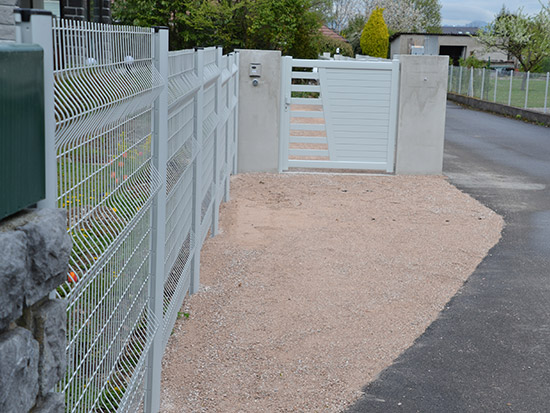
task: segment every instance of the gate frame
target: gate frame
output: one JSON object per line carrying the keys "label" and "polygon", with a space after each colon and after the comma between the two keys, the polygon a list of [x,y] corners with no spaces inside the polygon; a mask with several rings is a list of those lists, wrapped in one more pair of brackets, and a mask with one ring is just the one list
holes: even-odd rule
{"label": "gate frame", "polygon": [[[381,61],[336,60],[302,59],[295,59],[290,56],[283,56],[281,63],[281,89],[280,112],[279,160],[279,172],[286,171],[290,167],[307,168],[350,169],[366,170],[370,169],[383,170],[388,173],[393,173],[395,168],[397,133],[397,124],[399,96],[400,63],[397,59]],[[384,164],[385,168],[378,168],[371,162],[359,162],[324,160],[289,160],[290,128],[290,106],[295,98],[291,97],[292,67],[304,67],[379,70],[391,70],[391,83],[388,134],[387,158]],[[327,139],[330,128],[325,116]],[[323,111],[327,107],[323,102]],[[323,77],[320,70],[319,77]]]}

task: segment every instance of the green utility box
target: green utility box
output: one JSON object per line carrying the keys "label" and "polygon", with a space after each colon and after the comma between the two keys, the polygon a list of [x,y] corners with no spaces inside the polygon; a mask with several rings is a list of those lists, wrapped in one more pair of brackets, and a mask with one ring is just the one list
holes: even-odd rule
{"label": "green utility box", "polygon": [[39,45],[0,43],[0,220],[45,198],[45,154],[44,131],[44,93],[43,70],[43,50]]}

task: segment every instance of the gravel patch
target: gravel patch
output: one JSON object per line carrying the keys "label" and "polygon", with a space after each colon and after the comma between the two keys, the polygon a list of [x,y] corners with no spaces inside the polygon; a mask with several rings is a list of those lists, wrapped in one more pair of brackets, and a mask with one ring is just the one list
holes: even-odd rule
{"label": "gravel patch", "polygon": [[220,235],[206,241],[201,258],[201,291],[186,299],[181,312],[187,315],[177,321],[163,360],[161,412],[339,412],[362,395],[362,389],[421,335],[500,237],[503,221],[501,217],[451,185],[442,177],[377,176],[315,174],[239,174],[231,179],[231,201],[221,206]]}

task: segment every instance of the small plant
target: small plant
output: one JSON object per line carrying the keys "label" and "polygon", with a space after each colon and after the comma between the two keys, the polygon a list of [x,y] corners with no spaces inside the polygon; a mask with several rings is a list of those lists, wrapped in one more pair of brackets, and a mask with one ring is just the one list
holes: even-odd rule
{"label": "small plant", "polygon": [[190,313],[186,312],[178,312],[177,315],[177,319],[182,319],[180,318],[185,317],[187,319],[189,319],[190,315]]}

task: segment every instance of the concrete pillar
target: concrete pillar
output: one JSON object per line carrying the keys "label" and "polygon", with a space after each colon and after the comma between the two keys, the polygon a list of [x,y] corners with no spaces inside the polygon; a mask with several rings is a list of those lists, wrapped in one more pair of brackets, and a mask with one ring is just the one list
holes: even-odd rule
{"label": "concrete pillar", "polygon": [[448,56],[423,56],[401,55],[399,59],[401,63],[396,155],[396,174],[422,175],[429,174],[442,174],[442,168],[445,125],[448,66]]}
{"label": "concrete pillar", "polygon": [[[238,50],[240,56],[239,71],[239,125],[238,148],[238,172],[278,172],[278,167],[280,119],[281,79],[281,53],[277,51],[247,50]],[[250,68],[251,64],[261,65],[259,77],[250,77]],[[254,84],[253,80],[257,80],[257,85]]]}

